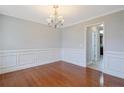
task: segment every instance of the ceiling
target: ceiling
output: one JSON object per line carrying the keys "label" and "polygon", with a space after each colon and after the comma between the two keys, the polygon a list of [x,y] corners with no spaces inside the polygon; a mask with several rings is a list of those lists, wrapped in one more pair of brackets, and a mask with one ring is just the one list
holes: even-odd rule
{"label": "ceiling", "polygon": [[[72,5],[66,6],[68,5],[62,6],[60,4],[58,11],[59,9],[59,15],[62,15],[63,16],[65,20],[64,25],[64,27],[68,26],[90,19],[100,16],[104,15],[124,9],[124,5]],[[41,5],[43,6],[37,5],[0,5],[0,13],[3,14],[16,17],[19,18],[29,20],[40,23],[45,24],[47,24],[46,20],[49,15],[53,13],[53,9],[52,6],[45,6]]]}

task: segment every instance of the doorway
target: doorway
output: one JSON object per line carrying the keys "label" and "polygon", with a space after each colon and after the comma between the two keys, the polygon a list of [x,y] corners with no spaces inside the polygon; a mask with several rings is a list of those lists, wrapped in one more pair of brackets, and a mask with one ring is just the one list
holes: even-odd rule
{"label": "doorway", "polygon": [[103,45],[104,41],[103,42],[104,38],[104,24],[102,23],[100,24],[94,24],[96,25],[87,26],[86,39],[87,42],[86,43],[87,48],[86,52],[87,58],[86,57],[87,61],[87,66],[90,68],[95,69],[101,71],[103,70],[103,60],[104,50],[103,52],[104,48],[104,43]]}

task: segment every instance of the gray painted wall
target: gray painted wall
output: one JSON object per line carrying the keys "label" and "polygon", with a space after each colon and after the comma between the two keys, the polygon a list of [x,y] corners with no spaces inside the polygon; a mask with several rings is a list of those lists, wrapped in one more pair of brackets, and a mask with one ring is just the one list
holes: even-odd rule
{"label": "gray painted wall", "polygon": [[[123,32],[124,26],[124,11],[120,11],[120,12],[115,13],[105,16],[97,18],[96,19],[85,22],[68,27],[60,29],[62,31],[56,31],[53,29],[48,27],[48,26],[37,23],[16,18],[8,16],[2,15],[0,15],[0,50],[17,49],[30,49],[34,48],[38,49],[43,48],[61,48],[59,47],[66,48],[84,48],[84,29],[85,25],[93,24],[95,23],[104,22],[105,28],[105,51],[124,51],[124,45],[123,41],[124,37],[124,30]],[[62,40],[62,45],[61,43]]]}
{"label": "gray painted wall", "polygon": [[[105,61],[105,73],[111,74],[117,76],[124,77],[124,64],[123,66],[124,58],[123,60],[124,53],[123,55],[124,49],[124,22],[124,11],[122,11],[101,17],[85,22],[68,27],[60,29],[59,28],[56,32],[54,29],[48,27],[48,26],[37,23],[16,18],[2,15],[0,15],[0,50],[6,50],[27,49],[32,49],[53,48],[62,48],[62,59],[63,59],[68,62],[82,66],[86,66],[86,62],[85,58],[86,56],[84,52],[83,54],[83,50],[85,47],[85,31],[84,29],[86,25],[87,25],[104,22],[105,30],[105,43],[104,50],[108,52],[109,56],[107,55],[106,54]],[[45,55],[42,51],[40,58],[38,53],[37,57],[37,61],[39,57],[39,63],[44,64],[48,62],[42,60],[44,60],[44,54],[45,56],[45,60],[53,62],[59,59],[58,54],[59,56],[59,50],[50,52],[48,51]],[[0,61],[3,65],[2,61],[6,64],[5,65],[11,66],[11,61],[13,65],[14,65],[18,63],[16,59],[18,57],[9,55],[1,57]],[[28,61],[29,63],[29,68],[30,66],[30,62],[34,63],[33,64],[37,63],[36,60],[34,62],[35,56],[31,53],[30,55],[30,52],[27,56],[21,55],[21,60],[23,61],[18,61],[27,64]],[[50,56],[48,56],[52,54],[54,55]],[[110,51],[114,51],[113,53]],[[112,56],[114,55],[115,57]]]}
{"label": "gray painted wall", "polygon": [[83,42],[84,44],[83,33],[84,35],[83,29],[84,29],[82,24],[77,24],[79,25],[74,25],[70,27],[64,28],[61,29],[62,37],[62,48],[84,48]]}
{"label": "gray painted wall", "polygon": [[[79,24],[74,25],[70,27],[63,28],[62,31],[62,39],[63,37],[62,43],[62,47],[65,48],[84,48],[83,46],[85,46],[84,39],[84,27],[87,25],[93,24],[101,22],[104,22],[105,28],[105,47],[104,45],[105,51],[118,51],[123,52],[124,50],[124,40],[123,42],[124,38],[124,10],[122,11],[118,11],[120,12],[115,13],[105,16],[101,17],[85,22],[83,22]],[[82,46],[79,46],[81,45],[82,43]]]}
{"label": "gray painted wall", "polygon": [[20,19],[8,16],[2,15],[0,13],[0,50],[8,50],[25,49],[34,49],[51,48],[60,48],[60,32],[48,27],[48,26],[33,22]]}

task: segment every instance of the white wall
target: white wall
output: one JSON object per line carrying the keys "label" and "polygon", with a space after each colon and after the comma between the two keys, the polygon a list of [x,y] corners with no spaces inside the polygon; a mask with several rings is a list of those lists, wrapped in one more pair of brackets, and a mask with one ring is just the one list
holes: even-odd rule
{"label": "white wall", "polygon": [[60,52],[61,40],[60,32],[52,28],[50,28],[46,25],[44,25],[37,23],[20,19],[8,16],[2,15],[0,15],[0,73],[3,73],[12,71],[29,67],[48,63],[53,62],[60,60]]}
{"label": "white wall", "polygon": [[87,59],[87,65],[91,63],[92,57],[92,52],[91,54],[92,48],[92,34],[91,30],[92,32],[91,27],[88,27],[87,29],[86,38],[87,42],[86,40],[87,44],[85,45],[89,45],[87,47],[87,53],[86,51],[87,54],[85,55],[88,55],[86,61]]}
{"label": "white wall", "polygon": [[[86,45],[85,38],[86,40],[85,33],[86,35],[85,26],[91,24],[104,22],[105,28],[105,47],[104,45],[105,53],[105,59],[104,57],[105,65],[105,73],[108,73],[113,75],[118,76],[123,78],[124,76],[124,46],[123,40],[124,40],[124,11],[120,11],[120,12],[97,18],[96,19],[85,22],[68,27],[60,29],[57,31],[45,25],[24,20],[12,17],[1,15],[0,16],[0,69],[1,73],[12,71],[19,69],[25,68],[38,65],[40,64],[44,64],[56,61],[61,59],[62,60],[78,65],[82,66],[86,66],[86,56],[85,51]],[[60,54],[61,51],[61,56]]]}
{"label": "white wall", "polygon": [[61,29],[62,35],[62,47],[65,48],[84,48],[84,46],[82,45],[84,42],[83,38],[82,40],[83,34],[83,30],[84,28],[82,24],[77,24],[79,25],[73,25],[73,26]]}
{"label": "white wall", "polygon": [[0,45],[0,50],[7,50],[24,49],[34,49],[51,48],[60,48],[60,35],[59,31],[55,31],[54,29],[50,28],[46,25],[41,25],[43,24],[36,23],[29,21],[24,20],[12,17],[1,15],[0,16],[0,43],[1,47]]}
{"label": "white wall", "polygon": [[82,24],[77,24],[79,25],[76,25],[69,27],[61,29],[62,37],[62,60],[78,65],[83,66],[85,66],[85,62],[82,61],[84,61],[83,57],[84,59],[84,51],[83,53],[84,49],[83,51],[84,47],[84,41],[83,37],[84,33]]}
{"label": "white wall", "polygon": [[[62,38],[63,36],[62,43],[62,48],[70,50],[71,47],[72,51],[70,51],[70,53],[66,50],[65,52],[63,49],[64,53],[62,56],[62,59],[67,60],[78,65],[79,65],[79,62],[81,66],[86,66],[85,58],[86,58],[85,50],[86,42],[85,43],[86,36],[85,38],[86,33],[84,29],[88,25],[104,22],[105,28],[104,39],[104,43],[105,59],[104,57],[105,65],[105,71],[103,72],[107,73],[124,78],[124,55],[123,57],[124,51],[124,30],[124,10],[122,11],[118,11],[120,12],[115,13],[105,16],[100,17],[86,22],[83,22],[79,24],[74,25],[70,27],[63,28],[62,31]],[[83,50],[83,52],[82,54],[78,53],[80,55],[73,55],[73,49],[79,49]],[[80,60],[82,59],[82,62],[80,62],[78,56],[81,55]],[[71,60],[74,57],[78,59],[72,61]],[[121,59],[118,55],[118,54],[121,55]],[[69,54],[70,55],[65,56],[65,54]],[[83,46],[80,46],[81,45]]]}

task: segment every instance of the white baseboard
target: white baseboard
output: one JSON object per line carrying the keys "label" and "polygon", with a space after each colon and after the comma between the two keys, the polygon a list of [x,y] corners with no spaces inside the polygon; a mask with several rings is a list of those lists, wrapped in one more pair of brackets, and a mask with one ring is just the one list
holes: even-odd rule
{"label": "white baseboard", "polygon": [[57,61],[61,60],[60,59],[60,49],[58,48],[53,48],[49,49],[33,49],[17,50],[0,51],[0,74],[14,71],[23,69],[35,66],[46,64],[51,63]]}
{"label": "white baseboard", "polygon": [[15,71],[26,69],[32,67],[38,66],[46,64],[53,63],[61,60],[55,60],[51,61],[42,63],[38,63],[26,64],[14,66],[5,68],[0,68],[1,73],[0,74],[2,74]]}

